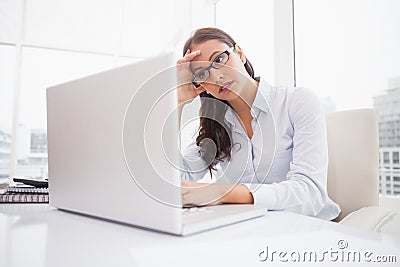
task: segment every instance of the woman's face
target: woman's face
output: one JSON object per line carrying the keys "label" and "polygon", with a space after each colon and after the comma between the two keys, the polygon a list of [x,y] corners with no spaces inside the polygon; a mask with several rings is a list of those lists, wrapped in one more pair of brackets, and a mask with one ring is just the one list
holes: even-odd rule
{"label": "woman's face", "polygon": [[200,50],[200,54],[196,57],[195,57],[191,63],[191,68],[194,75],[198,75],[204,69],[209,68],[210,76],[200,86],[216,98],[228,101],[232,101],[241,96],[244,88],[249,81],[250,77],[245,68],[244,65],[246,59],[240,47],[236,46],[234,50],[229,55],[229,57],[224,66],[219,66],[218,69],[211,67],[212,62],[220,62],[224,55],[220,57],[218,56],[231,48],[226,44],[217,40],[210,40],[202,43],[193,45],[191,51]]}

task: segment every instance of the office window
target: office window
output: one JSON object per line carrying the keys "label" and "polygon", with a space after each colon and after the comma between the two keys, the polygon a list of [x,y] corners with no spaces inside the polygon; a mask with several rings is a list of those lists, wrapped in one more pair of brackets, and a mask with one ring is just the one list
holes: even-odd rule
{"label": "office window", "polygon": [[390,181],[390,176],[386,176],[386,181]]}
{"label": "office window", "polygon": [[120,27],[122,15],[122,0],[87,0],[83,1],[75,0],[26,0],[25,38],[25,42],[59,48],[114,53],[120,33]]}
{"label": "office window", "polygon": [[255,69],[256,75],[261,76],[270,83],[275,84],[275,59],[274,46],[274,0],[250,0],[246,1],[238,0],[219,0],[216,5],[216,25],[230,34],[242,48],[246,54]]}
{"label": "office window", "polygon": [[399,86],[397,80],[392,82],[393,78],[400,76],[400,51],[397,47],[400,47],[400,17],[398,13],[400,2],[396,0],[387,0],[383,1],[375,0],[304,0],[294,1],[295,19],[296,65],[296,77],[297,85],[312,88],[325,98],[327,111],[339,110],[373,106],[373,96],[386,93],[386,90]]}
{"label": "office window", "polygon": [[[301,1],[293,1],[294,7],[295,60],[296,78],[297,86],[308,87],[317,91],[321,98],[326,112],[356,108],[373,107],[377,112],[379,124],[379,143],[381,149],[400,147],[399,131],[400,125],[396,123],[400,114],[399,104],[400,90],[400,34],[400,17],[397,12],[400,8],[400,2],[396,0],[303,0]],[[379,164],[390,164],[390,157],[389,152],[385,150]],[[383,165],[379,167],[383,171]]]}
{"label": "office window", "polygon": [[21,23],[22,9],[23,0],[1,0],[0,3],[0,42],[14,42],[20,38],[19,34],[20,34]]}
{"label": "office window", "polygon": [[18,127],[17,152],[16,158],[17,160],[16,175],[21,176],[30,176],[47,177],[47,145],[46,122],[46,97],[45,93],[47,87],[85,75],[113,67],[113,57],[111,56],[71,52],[48,49],[44,49],[25,47],[22,52],[21,84],[20,103],[20,113]]}
{"label": "office window", "polygon": [[[5,179],[12,173],[19,176],[47,176],[47,148],[45,87],[80,77],[88,74],[150,57],[164,51],[177,50],[178,42],[189,35],[190,16],[181,16],[181,14],[189,14],[190,2],[177,0],[163,1],[87,0],[89,1],[65,0],[2,0],[0,6],[0,179]],[[212,1],[203,0],[203,5],[209,7],[213,5]],[[19,111],[13,111],[13,102],[18,103]],[[13,118],[18,116],[13,128]],[[15,164],[13,171],[9,168]],[[19,97],[13,99],[14,94]],[[15,139],[15,145],[11,142]]]}
{"label": "office window", "polygon": [[47,87],[63,82],[113,67],[113,57],[100,55],[81,53],[61,51],[49,49],[41,49],[28,47],[23,49],[22,56],[21,87],[21,100],[20,123],[28,126],[32,128],[46,129],[46,104],[45,91]]}
{"label": "office window", "polygon": [[[188,26],[188,20],[192,18],[185,17],[189,14],[188,9],[190,5],[189,1],[171,0],[166,1],[152,0],[143,1],[137,0],[135,1],[124,1],[123,16],[121,36],[120,54],[143,58],[158,54],[162,52],[169,51],[177,49],[179,53],[184,45],[179,42],[184,39],[188,38],[189,34],[186,30]],[[201,20],[208,20],[204,17],[208,15],[200,10],[192,10],[196,13],[193,16]],[[210,6],[211,2],[202,1],[203,8]],[[195,1],[191,1],[193,4]]]}
{"label": "office window", "polygon": [[14,81],[15,59],[16,52],[14,46],[4,45],[0,45],[0,115],[0,182],[9,176],[11,159],[11,146],[12,138],[11,134],[12,130],[13,98]]}
{"label": "office window", "polygon": [[394,182],[400,182],[400,177],[398,176],[394,176],[393,179]]}

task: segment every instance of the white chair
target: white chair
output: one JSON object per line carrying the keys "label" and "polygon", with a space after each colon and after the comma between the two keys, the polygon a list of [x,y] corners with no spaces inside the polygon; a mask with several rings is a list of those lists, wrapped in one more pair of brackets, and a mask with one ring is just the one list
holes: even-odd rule
{"label": "white chair", "polygon": [[329,157],[328,178],[328,194],[330,198],[340,205],[342,211],[336,221],[342,224],[375,231],[380,231],[381,227],[392,219],[397,212],[379,207],[379,159],[378,130],[377,117],[373,109],[358,109],[331,113],[326,115]]}

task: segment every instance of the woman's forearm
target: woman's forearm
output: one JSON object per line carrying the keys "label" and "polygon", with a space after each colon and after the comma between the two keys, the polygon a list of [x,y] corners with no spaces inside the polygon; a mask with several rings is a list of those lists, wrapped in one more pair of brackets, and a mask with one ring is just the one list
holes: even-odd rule
{"label": "woman's forearm", "polygon": [[235,185],[233,189],[223,197],[222,201],[223,203],[240,204],[253,204],[254,202],[253,196],[252,194],[246,186],[241,184],[237,184],[239,185]]}

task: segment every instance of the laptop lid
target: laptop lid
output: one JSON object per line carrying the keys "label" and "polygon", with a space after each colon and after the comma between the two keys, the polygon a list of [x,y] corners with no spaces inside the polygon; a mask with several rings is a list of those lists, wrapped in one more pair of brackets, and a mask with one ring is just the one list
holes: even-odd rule
{"label": "laptop lid", "polygon": [[172,53],[156,57],[47,88],[47,114],[50,204],[57,208],[167,232],[178,234],[182,232],[181,210],[173,207],[181,205],[180,177],[179,168],[173,168],[179,161],[179,151],[177,141],[179,129],[177,115],[174,109],[177,105],[176,90],[173,90],[176,84],[176,73],[173,67],[175,61]]}

